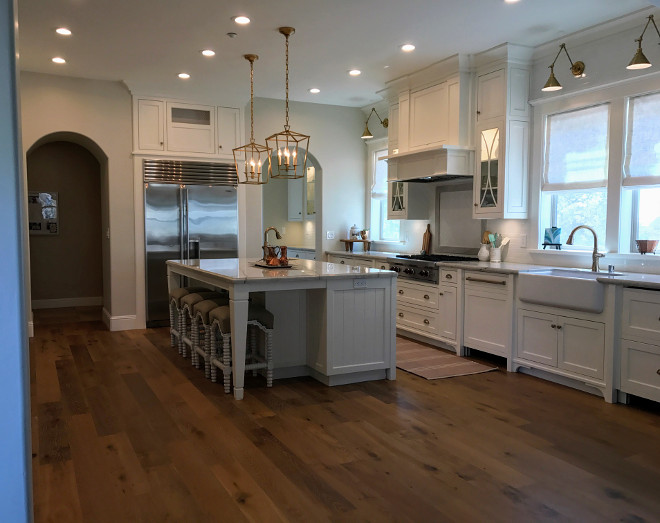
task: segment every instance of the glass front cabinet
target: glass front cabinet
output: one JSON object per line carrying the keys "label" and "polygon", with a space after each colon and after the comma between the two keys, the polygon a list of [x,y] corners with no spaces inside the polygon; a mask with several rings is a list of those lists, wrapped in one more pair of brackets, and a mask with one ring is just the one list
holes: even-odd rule
{"label": "glass front cabinet", "polygon": [[475,214],[488,213],[498,210],[499,206],[499,189],[500,175],[499,171],[501,163],[500,160],[500,146],[501,130],[500,126],[489,127],[478,130],[479,142],[477,154],[477,176],[478,180],[475,186],[475,195],[474,210]]}

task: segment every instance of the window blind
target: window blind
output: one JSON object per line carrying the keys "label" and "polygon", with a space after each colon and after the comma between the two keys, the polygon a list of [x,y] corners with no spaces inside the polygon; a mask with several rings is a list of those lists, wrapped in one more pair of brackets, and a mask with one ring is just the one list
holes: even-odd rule
{"label": "window blind", "polygon": [[623,186],[641,186],[660,185],[660,93],[656,93],[629,98],[627,129],[625,148],[624,171]]}
{"label": "window blind", "polygon": [[542,191],[553,191],[606,187],[608,174],[608,144],[609,104],[603,104],[595,106],[547,116],[546,122],[545,146],[544,155],[544,169]]}

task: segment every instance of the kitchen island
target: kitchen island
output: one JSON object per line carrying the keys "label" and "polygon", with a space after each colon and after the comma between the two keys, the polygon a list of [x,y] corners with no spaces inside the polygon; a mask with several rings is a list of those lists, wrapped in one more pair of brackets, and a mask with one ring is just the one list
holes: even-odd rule
{"label": "kitchen island", "polygon": [[274,317],[274,340],[275,377],[311,376],[329,386],[380,379],[396,379],[395,313],[396,309],[396,274],[391,271],[308,260],[291,260],[292,268],[262,268],[255,266],[257,259],[232,258],[228,259],[167,260],[168,285],[170,290],[181,287],[186,276],[189,285],[202,284],[210,288],[228,290],[230,301],[234,398],[243,399],[248,309],[249,300],[262,301]]}

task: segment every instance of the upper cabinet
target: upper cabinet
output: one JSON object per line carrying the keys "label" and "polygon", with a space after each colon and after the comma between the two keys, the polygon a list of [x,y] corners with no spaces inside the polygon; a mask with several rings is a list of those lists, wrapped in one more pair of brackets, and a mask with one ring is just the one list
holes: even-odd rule
{"label": "upper cabinet", "polygon": [[512,218],[527,219],[528,193],[528,163],[530,112],[528,102],[530,75],[529,69],[524,63],[504,59],[479,68],[477,73],[476,116],[475,138],[476,150],[476,168],[473,190],[474,194],[473,217],[481,219]]}
{"label": "upper cabinet", "polygon": [[240,110],[236,108],[220,107],[185,103],[161,99],[135,98],[134,103],[134,153],[166,154],[233,159],[233,149],[239,146],[240,134]]}

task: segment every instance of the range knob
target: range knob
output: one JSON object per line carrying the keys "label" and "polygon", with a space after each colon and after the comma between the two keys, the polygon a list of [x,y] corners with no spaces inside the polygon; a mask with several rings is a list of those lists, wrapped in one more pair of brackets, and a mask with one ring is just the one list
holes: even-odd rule
{"label": "range knob", "polygon": [[425,269],[421,269],[423,270],[420,270],[419,274],[424,277],[428,277],[430,273],[429,272],[429,271]]}
{"label": "range knob", "polygon": [[401,270],[401,268],[396,266],[390,266],[389,270],[395,271],[395,272],[399,273]]}
{"label": "range knob", "polygon": [[409,268],[409,267],[404,269],[404,273],[411,275],[413,275],[415,271],[414,270],[413,268]]}

